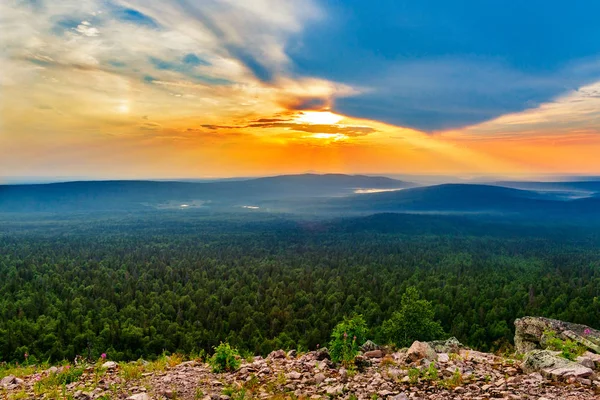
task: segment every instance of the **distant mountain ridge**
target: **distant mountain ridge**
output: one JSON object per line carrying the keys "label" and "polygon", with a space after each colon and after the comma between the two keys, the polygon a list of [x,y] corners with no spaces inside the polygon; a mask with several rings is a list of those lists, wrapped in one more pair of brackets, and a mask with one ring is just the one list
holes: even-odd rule
{"label": "distant mountain ridge", "polygon": [[487,184],[454,183],[424,186],[385,177],[358,175],[328,174],[279,175],[252,179],[206,182],[140,181],[82,181],[46,184],[8,185],[0,186],[0,212],[75,212],[98,211],[133,211],[192,208],[217,212],[259,210],[269,212],[282,212],[294,214],[333,215],[371,214],[387,212],[513,214],[543,216],[596,215],[600,210],[600,182],[591,181],[573,182],[498,182]]}
{"label": "distant mountain ridge", "polygon": [[47,212],[64,211],[144,210],[165,207],[210,205],[219,208],[248,205],[269,200],[296,199],[316,197],[331,197],[348,195],[361,188],[380,189],[397,189],[416,186],[415,184],[389,178],[358,175],[329,174],[325,175],[306,174],[277,176],[236,181],[196,182],[145,181],[81,181],[44,184],[0,185],[0,211],[43,211]]}

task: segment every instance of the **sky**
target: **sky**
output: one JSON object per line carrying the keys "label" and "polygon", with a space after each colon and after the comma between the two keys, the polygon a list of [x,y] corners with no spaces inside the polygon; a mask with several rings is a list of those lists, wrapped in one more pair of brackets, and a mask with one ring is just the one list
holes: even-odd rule
{"label": "sky", "polygon": [[0,182],[16,178],[148,179],[243,177],[311,172],[522,177],[557,174],[600,175],[600,2],[467,0],[448,1],[436,0],[314,0],[292,1],[264,0],[7,0],[0,2]]}

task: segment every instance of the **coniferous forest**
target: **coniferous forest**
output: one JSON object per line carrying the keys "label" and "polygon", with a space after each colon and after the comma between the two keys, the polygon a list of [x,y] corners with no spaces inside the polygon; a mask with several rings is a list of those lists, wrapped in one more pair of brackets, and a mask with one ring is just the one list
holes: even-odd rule
{"label": "coniferous forest", "polygon": [[502,351],[512,348],[513,320],[524,315],[540,315],[600,327],[600,241],[594,228],[563,224],[530,223],[479,218],[389,214],[360,218],[328,220],[297,219],[264,215],[212,215],[190,212],[157,212],[33,217],[3,215],[0,230],[0,361],[21,362],[25,354],[40,360],[72,359],[77,355],[95,358],[105,352],[114,360],[151,359],[165,352],[198,353],[211,350],[223,340],[248,353],[263,354],[281,348],[313,349],[327,344],[334,326],[346,316],[361,314],[369,327],[368,337],[382,343],[390,343],[383,324],[397,311],[408,288],[415,287],[421,299],[429,301],[445,336],[454,336],[467,345],[486,351]]}

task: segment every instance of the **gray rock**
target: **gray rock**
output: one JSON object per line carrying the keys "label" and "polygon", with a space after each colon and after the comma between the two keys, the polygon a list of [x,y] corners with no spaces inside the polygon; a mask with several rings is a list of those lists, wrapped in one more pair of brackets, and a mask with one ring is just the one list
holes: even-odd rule
{"label": "gray rock", "polygon": [[600,353],[600,332],[587,326],[541,317],[525,317],[515,320],[515,335],[514,339],[516,351],[523,354],[535,349],[544,348],[545,332],[549,331],[556,332],[556,336],[563,340],[571,339],[585,346],[596,353]]}
{"label": "gray rock", "polygon": [[0,380],[0,387],[4,387],[5,388],[15,383],[16,379],[16,377],[12,375],[8,375]]}
{"label": "gray rock", "polygon": [[380,348],[379,346],[370,340],[367,340],[361,347],[361,351],[366,352],[372,351],[375,350],[379,350]]}
{"label": "gray rock", "polygon": [[399,394],[395,396],[391,397],[391,400],[409,400],[408,396],[406,394],[402,393]]}
{"label": "gray rock", "polygon": [[465,348],[454,336],[446,340],[441,340],[426,342],[438,353],[458,353],[461,349]]}
{"label": "gray rock", "polygon": [[554,379],[558,379],[570,377],[583,378],[589,377],[593,374],[593,370],[571,361],[557,356],[556,353],[546,350],[533,350],[527,354],[522,365],[523,371],[527,373],[535,372],[539,372],[546,377]]}

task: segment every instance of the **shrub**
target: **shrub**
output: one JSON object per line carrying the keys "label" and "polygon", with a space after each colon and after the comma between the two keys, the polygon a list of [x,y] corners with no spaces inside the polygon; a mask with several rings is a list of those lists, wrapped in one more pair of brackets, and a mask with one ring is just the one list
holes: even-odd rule
{"label": "shrub", "polygon": [[557,337],[556,336],[556,332],[552,331],[545,331],[544,333],[546,346],[548,349],[561,352],[559,355],[564,358],[572,361],[576,360],[578,356],[582,355],[586,349],[582,346],[575,342],[571,340],[566,340],[564,341]]}
{"label": "shrub", "polygon": [[226,371],[234,371],[239,368],[241,363],[239,359],[240,356],[238,351],[227,343],[221,342],[219,346],[215,347],[215,352],[213,356],[209,359],[209,364],[211,365],[213,372],[218,373]]}
{"label": "shrub", "polygon": [[352,366],[355,358],[359,350],[359,343],[366,341],[367,328],[366,323],[362,315],[357,315],[350,318],[346,318],[341,322],[337,324],[332,333],[330,344],[330,353],[331,357],[334,362],[340,362],[346,366]]}

